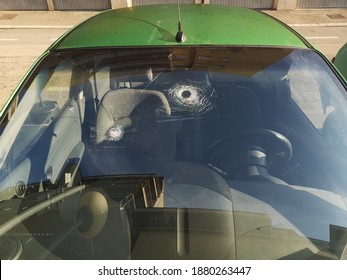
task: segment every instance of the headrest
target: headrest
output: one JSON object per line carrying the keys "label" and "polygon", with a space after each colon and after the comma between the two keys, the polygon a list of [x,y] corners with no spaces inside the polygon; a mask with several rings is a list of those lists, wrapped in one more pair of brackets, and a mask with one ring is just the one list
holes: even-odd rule
{"label": "headrest", "polygon": [[129,71],[119,72],[120,71],[114,72],[111,69],[111,88],[114,89],[125,87],[135,87],[132,85],[136,84],[135,85],[147,83],[152,81],[153,79],[153,73],[151,68],[147,68],[145,69],[138,69]]}

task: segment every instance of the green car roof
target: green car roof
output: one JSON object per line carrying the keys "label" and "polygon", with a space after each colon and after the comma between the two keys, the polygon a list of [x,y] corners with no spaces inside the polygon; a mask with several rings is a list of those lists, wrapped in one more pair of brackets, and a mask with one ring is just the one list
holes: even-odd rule
{"label": "green car roof", "polygon": [[240,8],[217,5],[191,4],[181,4],[180,10],[182,29],[186,37],[185,43],[177,43],[175,37],[178,30],[178,18],[177,5],[151,5],[105,11],[87,20],[69,31],[54,44],[50,49],[62,49],[121,46],[154,46],[177,45],[245,45],[270,46],[307,47],[308,43],[289,28],[267,15],[257,11],[244,8]]}

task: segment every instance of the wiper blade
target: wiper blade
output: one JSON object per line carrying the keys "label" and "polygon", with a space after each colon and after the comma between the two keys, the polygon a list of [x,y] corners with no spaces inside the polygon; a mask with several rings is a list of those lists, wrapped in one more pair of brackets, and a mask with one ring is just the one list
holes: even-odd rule
{"label": "wiper blade", "polygon": [[85,188],[85,185],[81,185],[71,188],[70,188],[58,194],[51,196],[46,199],[27,209],[10,219],[6,222],[0,225],[0,237],[2,236],[7,232],[12,229],[16,226],[20,224],[27,219],[52,205],[57,203],[68,197],[69,197],[81,191]]}

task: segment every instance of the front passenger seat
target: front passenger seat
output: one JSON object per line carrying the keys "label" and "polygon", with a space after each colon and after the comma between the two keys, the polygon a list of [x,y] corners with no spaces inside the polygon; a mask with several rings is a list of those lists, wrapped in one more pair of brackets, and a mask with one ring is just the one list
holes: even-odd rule
{"label": "front passenger seat", "polygon": [[111,174],[156,173],[163,168],[168,163],[173,161],[175,150],[175,137],[174,130],[170,122],[162,122],[158,119],[160,115],[169,116],[172,112],[164,94],[158,91],[123,88],[122,89],[112,90],[106,93],[101,100],[97,116],[96,125],[96,134],[95,149],[100,155],[100,161],[104,168]]}

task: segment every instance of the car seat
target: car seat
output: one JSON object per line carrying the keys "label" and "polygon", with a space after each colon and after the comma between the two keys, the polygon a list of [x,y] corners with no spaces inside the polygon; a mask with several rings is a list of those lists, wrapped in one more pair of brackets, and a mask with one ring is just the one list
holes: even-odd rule
{"label": "car seat", "polygon": [[[131,174],[152,173],[158,176],[164,176],[167,194],[167,198],[175,196],[180,198],[187,197],[187,191],[194,188],[200,192],[209,195],[213,192],[218,193],[227,206],[230,198],[228,186],[221,176],[211,169],[201,164],[184,161],[175,161],[176,139],[174,121],[170,121],[171,110],[164,94],[158,91],[123,88],[107,92],[103,97],[100,103],[96,124],[96,140],[95,149],[99,155],[98,166],[103,165],[103,169],[112,174]],[[166,205],[175,205],[171,202]],[[163,114],[163,120],[159,117]],[[189,198],[195,201],[193,197]]]}
{"label": "car seat", "polygon": [[163,93],[157,91],[126,88],[111,90],[104,95],[100,102],[96,120],[96,135],[93,158],[98,162],[96,168],[100,169],[100,173],[107,174],[127,174],[156,173],[164,168],[168,164],[174,160],[175,146],[175,137],[174,130],[169,122],[160,121],[160,116],[169,116],[171,113],[170,107]]}

